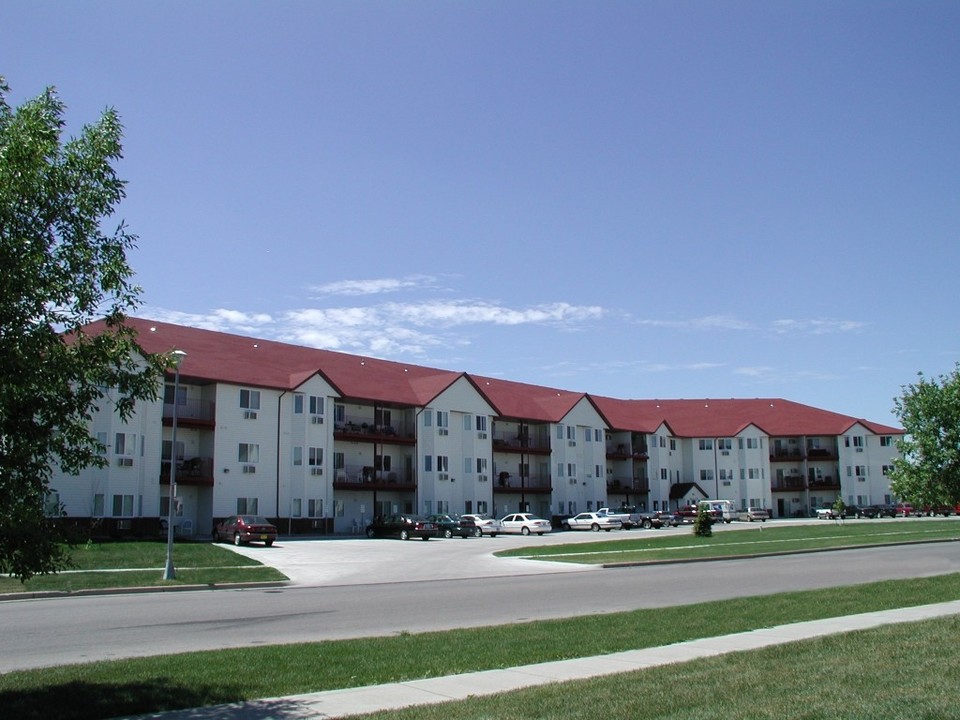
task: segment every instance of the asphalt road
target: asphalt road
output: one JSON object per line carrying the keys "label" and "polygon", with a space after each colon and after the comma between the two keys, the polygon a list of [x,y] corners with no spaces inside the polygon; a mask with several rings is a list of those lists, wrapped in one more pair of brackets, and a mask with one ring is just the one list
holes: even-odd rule
{"label": "asphalt road", "polygon": [[280,567],[298,583],[285,588],[199,591],[71,597],[0,602],[0,629],[3,639],[0,672],[69,663],[200,650],[395,634],[658,607],[786,591],[960,572],[960,547],[954,542],[715,562],[609,569],[492,558],[492,552],[512,545],[598,539],[597,534],[567,535],[541,538],[492,538],[421,541],[361,540],[286,541],[269,548],[246,547],[243,552]]}

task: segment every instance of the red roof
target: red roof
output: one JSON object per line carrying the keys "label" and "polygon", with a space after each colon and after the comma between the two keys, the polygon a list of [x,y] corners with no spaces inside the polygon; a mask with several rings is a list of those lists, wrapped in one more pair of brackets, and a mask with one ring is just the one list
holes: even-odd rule
{"label": "red roof", "polygon": [[[584,398],[593,404],[613,430],[653,433],[665,422],[677,437],[733,437],[752,424],[771,436],[842,435],[858,422],[875,434],[903,434],[899,429],[781,399],[624,400],[348,354],[129,317],[125,323],[137,330],[139,343],[148,353],[166,353],[178,348],[188,354],[180,367],[182,378],[293,391],[316,373],[326,379],[343,398],[409,406],[425,406],[461,377],[467,377],[501,417],[540,422],[559,422]],[[101,333],[106,325],[100,320],[85,327],[88,334]]]}
{"label": "red roof", "polygon": [[[137,330],[139,344],[148,353],[165,353],[177,349],[187,352],[179,371],[182,377],[199,381],[212,381],[292,391],[315,374],[321,375],[345,398],[415,406],[424,406],[463,375],[454,372],[336,352],[129,317],[125,323]],[[85,331],[91,334],[101,333],[105,325],[100,321],[86,326]]]}
{"label": "red roof", "polygon": [[731,399],[625,400],[593,396],[594,402],[612,428],[647,433],[653,433],[665,422],[676,437],[733,437],[752,424],[769,436],[842,435],[858,422],[872,432],[878,434],[902,434],[900,429],[778,398]]}

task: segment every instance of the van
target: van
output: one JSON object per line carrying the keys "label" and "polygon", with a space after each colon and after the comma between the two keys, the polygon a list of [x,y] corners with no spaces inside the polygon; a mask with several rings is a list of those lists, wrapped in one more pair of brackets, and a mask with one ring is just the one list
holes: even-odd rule
{"label": "van", "polygon": [[732,501],[726,500],[701,500],[698,504],[698,509],[705,509],[711,513],[713,519],[718,522],[730,523],[737,518],[737,512]]}

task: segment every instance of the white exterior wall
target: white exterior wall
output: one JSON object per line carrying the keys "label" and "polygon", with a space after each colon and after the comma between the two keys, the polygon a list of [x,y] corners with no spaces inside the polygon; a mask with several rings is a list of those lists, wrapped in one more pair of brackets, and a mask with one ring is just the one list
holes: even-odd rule
{"label": "white exterior wall", "polygon": [[[333,448],[334,410],[337,394],[321,376],[314,376],[294,391],[281,396],[279,417],[280,437],[279,468],[280,488],[279,517],[292,519],[309,518],[317,520],[331,517],[334,511],[332,483],[333,479]],[[316,464],[311,464],[311,448],[322,448],[322,456]],[[314,408],[323,412],[311,413],[311,397],[318,398],[323,406]]]}
{"label": "white exterior wall", "polygon": [[[739,484],[736,495],[725,499],[732,499],[738,508],[746,507],[751,501],[758,500],[761,507],[772,508],[771,478],[769,438],[755,426],[751,425],[740,432],[735,440],[735,446],[739,468]],[[735,454],[731,451],[731,457]]]}
{"label": "white exterior wall", "polygon": [[[468,506],[475,513],[479,503],[486,503],[487,508],[493,508],[492,408],[465,378],[460,378],[436,398],[420,412],[417,424],[417,462],[419,501],[420,512],[427,514],[438,512],[463,514]],[[440,471],[437,464],[437,457],[446,458],[446,470]],[[438,413],[445,413],[446,425],[438,426]],[[425,456],[431,456],[431,471],[426,471]],[[477,417],[483,418],[481,424],[485,429],[477,430]],[[477,471],[477,459],[485,468]]]}
{"label": "white exterior wall", "polygon": [[607,426],[591,403],[582,398],[563,418],[563,422],[551,426],[551,462],[554,470],[551,476],[553,509],[558,514],[573,514],[605,506],[607,502],[606,475],[606,445],[604,440]]}
{"label": "white exterior wall", "polygon": [[[216,391],[216,439],[214,453],[214,487],[212,513],[214,517],[222,517],[237,513],[237,498],[257,498],[258,514],[269,517],[278,517],[277,498],[278,459],[277,432],[281,391],[218,383]],[[254,419],[245,417],[246,410],[240,407],[240,393],[242,389],[260,391],[260,406]],[[240,443],[259,446],[259,456],[256,462],[241,462],[239,458]],[[254,471],[245,471],[245,467]]]}
{"label": "white exterior wall", "polygon": [[[892,466],[894,458],[898,456],[894,436],[877,436],[858,423],[837,439],[840,472],[841,496],[845,503],[858,505],[881,504],[896,502],[890,490],[889,479],[884,473],[884,468]],[[887,441],[887,445],[880,444]]]}

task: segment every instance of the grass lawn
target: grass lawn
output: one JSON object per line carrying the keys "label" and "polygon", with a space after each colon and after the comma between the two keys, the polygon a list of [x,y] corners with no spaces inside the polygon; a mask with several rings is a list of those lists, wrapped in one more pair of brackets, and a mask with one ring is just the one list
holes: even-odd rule
{"label": "grass lawn", "polygon": [[519,557],[560,562],[599,564],[635,563],[675,560],[693,560],[770,553],[784,553],[857,546],[930,541],[960,540],[960,523],[955,520],[928,520],[904,519],[876,522],[851,520],[840,523],[829,521],[814,525],[772,526],[758,522],[742,530],[725,529],[705,538],[695,536],[690,528],[688,532],[625,531],[636,534],[636,538],[611,540],[586,543],[520,548],[496,553],[503,557]]}
{"label": "grass lawn", "polygon": [[[214,651],[68,666],[0,674],[0,704],[4,716],[26,720],[89,720],[443,675],[648,647],[812,619],[960,599],[960,574],[613,614],[392,637]],[[838,638],[668,668],[509,695],[505,700],[482,698],[459,706],[416,710],[418,718],[569,718],[616,714],[623,717],[713,718],[720,717],[907,717],[952,717],[958,671],[955,655],[956,619],[933,623],[920,633],[915,625],[858,633],[853,640]],[[590,698],[582,715],[566,707],[579,698]]]}
{"label": "grass lawn", "polygon": [[876,629],[599,678],[538,687],[493,696],[361,716],[366,720],[456,720],[531,719],[595,720],[599,717],[659,720],[780,720],[784,718],[874,720],[943,720],[960,718],[960,706],[956,702],[956,689],[960,683],[960,668],[951,639],[960,634],[960,616],[945,619]]}
{"label": "grass lawn", "polygon": [[68,572],[37,576],[24,583],[10,577],[0,577],[0,593],[55,591],[71,592],[84,589],[123,588],[286,580],[280,572],[222,547],[209,543],[177,542],[174,547],[175,581],[161,580],[166,558],[166,542],[158,540],[91,543],[74,548],[71,553],[72,568]]}

